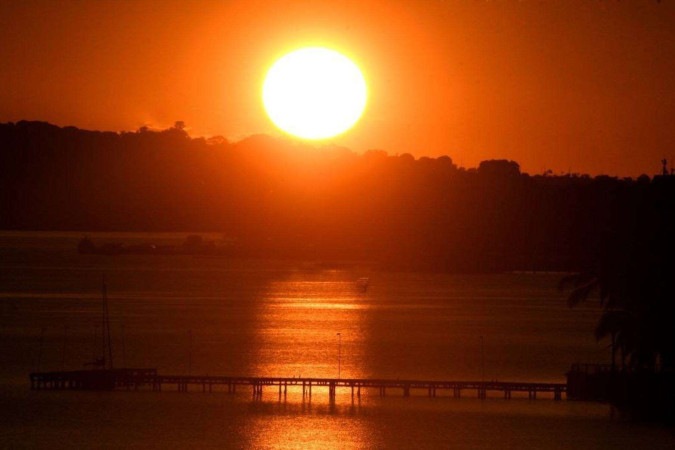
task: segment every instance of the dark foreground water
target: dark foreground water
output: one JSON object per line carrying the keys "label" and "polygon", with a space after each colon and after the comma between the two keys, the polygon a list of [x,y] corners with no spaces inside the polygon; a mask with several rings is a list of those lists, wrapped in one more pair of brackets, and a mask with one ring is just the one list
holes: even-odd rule
{"label": "dark foreground water", "polygon": [[[1,233],[0,238],[0,448],[608,448],[674,448],[674,434],[657,426],[631,423],[612,415],[608,405],[526,398],[476,400],[468,391],[463,399],[415,397],[403,398],[393,391],[386,399],[368,391],[353,403],[348,391],[339,392],[334,404],[320,388],[303,401],[300,391],[291,391],[285,400],[272,388],[256,401],[248,390],[235,395],[167,392],[61,393],[28,391],[28,373],[33,370],[79,369],[99,352],[101,275],[105,273],[108,285],[116,366],[157,367],[161,373],[236,375],[337,377],[356,377],[562,381],[571,362],[607,362],[606,343],[596,344],[591,335],[597,312],[591,306],[571,311],[555,288],[559,274],[458,275],[393,273],[364,263],[331,267],[324,264],[237,260],[190,256],[83,256],[74,251],[79,234]],[[127,243],[151,242],[180,244],[185,235],[93,235],[94,240],[116,240]],[[360,293],[354,281],[361,277],[370,277],[369,291]]]}

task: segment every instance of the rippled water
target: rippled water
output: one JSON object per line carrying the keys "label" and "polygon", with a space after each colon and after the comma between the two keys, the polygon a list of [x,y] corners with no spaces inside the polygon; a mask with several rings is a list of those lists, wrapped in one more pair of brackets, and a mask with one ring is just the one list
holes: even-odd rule
{"label": "rippled water", "polygon": [[[408,399],[393,393],[385,398],[367,392],[353,403],[348,392],[339,392],[334,404],[319,387],[310,401],[293,389],[284,400],[271,388],[255,401],[250,392],[226,393],[57,393],[28,391],[27,374],[32,370],[76,369],[94,358],[100,325],[100,285],[103,272],[108,284],[116,366],[155,367],[162,373],[236,375],[334,377],[356,377],[562,381],[571,362],[607,361],[607,350],[594,342],[591,333],[597,312],[591,307],[569,310],[555,288],[559,274],[462,275],[394,273],[366,264],[346,264],[334,268],[321,263],[235,260],[192,256],[87,256],[75,254],[78,234],[0,233],[0,396],[6,406],[0,409],[0,446],[21,447],[261,448],[670,448],[675,442],[667,430],[610,418],[608,406],[581,402],[515,399],[428,398],[421,393]],[[145,241],[181,243],[182,235],[123,235],[99,236],[129,243]],[[370,277],[368,292],[361,292],[355,282],[359,277]]]}

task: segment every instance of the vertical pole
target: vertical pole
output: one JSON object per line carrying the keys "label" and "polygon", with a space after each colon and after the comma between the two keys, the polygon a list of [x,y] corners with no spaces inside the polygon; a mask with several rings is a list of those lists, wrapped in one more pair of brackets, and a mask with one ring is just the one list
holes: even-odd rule
{"label": "vertical pole", "polygon": [[105,282],[105,273],[102,276],[102,284],[101,289],[102,301],[101,305],[102,309],[101,314],[101,325],[102,329],[101,340],[101,357],[102,365],[101,369],[107,369],[106,352],[107,348],[106,341],[106,302],[107,290]]}
{"label": "vertical pole", "polygon": [[63,345],[62,352],[61,371],[65,370],[66,352],[67,348],[67,344],[68,326],[64,324],[64,330]]}
{"label": "vertical pole", "polygon": [[484,338],[481,334],[480,338],[481,352],[481,381],[485,383],[485,375],[484,354]]}
{"label": "vertical pole", "polygon": [[96,367],[98,358],[97,339],[98,341],[98,325],[96,324],[94,325],[93,344],[94,342],[93,349],[93,359],[92,359],[94,366],[92,367]]}
{"label": "vertical pole", "polygon": [[193,336],[192,329],[189,330],[188,355],[188,375],[191,375],[192,371],[192,356]]}
{"label": "vertical pole", "polygon": [[126,355],[125,338],[124,329],[124,325],[123,323],[119,326],[121,326],[121,341],[122,361],[122,365],[123,367],[127,367],[126,362]]}
{"label": "vertical pole", "polygon": [[[103,275],[102,283],[103,305],[103,358],[105,363],[103,368],[114,369],[113,361],[112,346],[110,325],[107,292],[107,287],[105,281],[105,275]],[[106,362],[106,349],[108,354],[108,358]]]}
{"label": "vertical pole", "polygon": [[39,349],[37,365],[37,372],[41,371],[41,366],[43,350],[44,338],[46,328],[43,326],[41,329],[39,343]]}
{"label": "vertical pole", "polygon": [[338,379],[340,379],[341,375],[341,333],[339,332],[337,333],[338,339]]}

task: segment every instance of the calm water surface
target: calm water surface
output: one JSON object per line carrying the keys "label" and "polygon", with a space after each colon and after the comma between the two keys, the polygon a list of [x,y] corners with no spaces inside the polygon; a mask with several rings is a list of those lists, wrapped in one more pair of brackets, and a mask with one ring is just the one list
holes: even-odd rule
{"label": "calm water surface", "polygon": [[[57,393],[28,391],[27,374],[33,370],[77,369],[95,357],[100,329],[100,285],[103,272],[108,284],[116,366],[157,367],[161,373],[237,375],[337,377],[352,377],[525,380],[562,382],[571,362],[607,361],[606,344],[596,344],[591,335],[597,312],[590,306],[570,311],[555,287],[560,275],[463,275],[392,273],[364,263],[331,267],[318,263],[231,260],[227,258],[77,255],[74,249],[81,234],[0,233],[0,440],[0,447],[16,448],[424,448],[673,448],[675,440],[668,430],[612,418],[608,406],[581,402],[490,398],[483,402],[466,395],[463,399],[415,397],[403,398],[392,392],[386,399],[367,392],[353,403],[347,390],[330,403],[327,392],[316,388],[310,402],[293,390],[282,400],[272,388],[256,401],[249,392],[226,393]],[[93,234],[94,241],[181,243],[185,235]],[[360,293],[354,280],[370,277],[369,290]]]}

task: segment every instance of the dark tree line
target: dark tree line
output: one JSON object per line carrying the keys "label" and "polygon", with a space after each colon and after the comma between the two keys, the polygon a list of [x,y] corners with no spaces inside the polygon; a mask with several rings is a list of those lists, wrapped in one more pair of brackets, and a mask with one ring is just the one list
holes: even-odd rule
{"label": "dark tree line", "polygon": [[458,168],[448,156],[416,159],[407,154],[392,156],[378,150],[359,155],[341,147],[315,148],[295,142],[256,135],[234,144],[220,138],[190,138],[180,123],[168,130],[118,133],[89,131],[25,121],[0,125],[0,229],[191,231],[219,231],[236,242],[236,251],[244,255],[322,259],[374,259],[390,266],[449,271],[579,270],[595,258],[597,243],[620,215],[631,217],[637,213],[634,198],[646,190],[672,195],[672,184],[654,182],[643,176],[638,180],[580,176],[532,176],[520,172],[518,163],[502,160],[484,161],[477,169]]}

